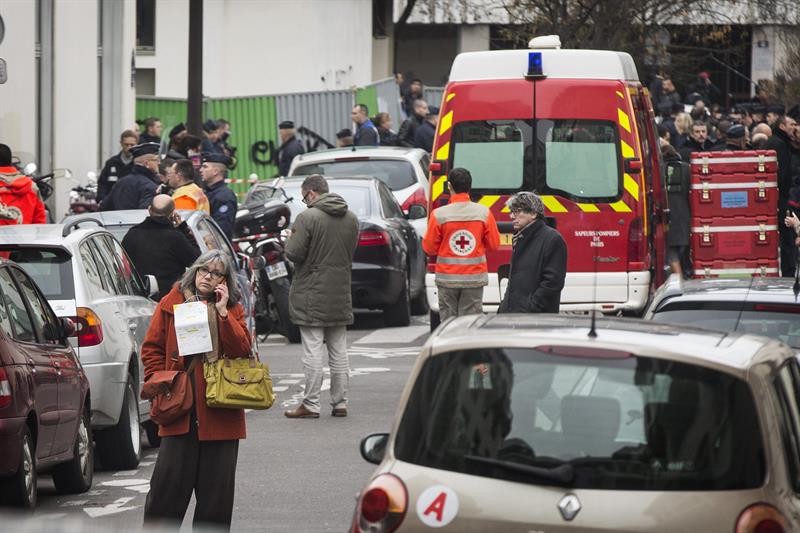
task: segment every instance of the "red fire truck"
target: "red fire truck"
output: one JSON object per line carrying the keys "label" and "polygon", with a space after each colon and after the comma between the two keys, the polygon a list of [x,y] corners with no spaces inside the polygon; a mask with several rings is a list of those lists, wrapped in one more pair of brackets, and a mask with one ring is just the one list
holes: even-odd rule
{"label": "red fire truck", "polygon": [[[449,168],[464,167],[472,172],[475,200],[491,208],[501,232],[501,247],[487,257],[491,279],[483,294],[484,311],[495,311],[506,289],[511,253],[511,221],[505,202],[515,191],[531,190],[542,196],[547,222],[560,232],[568,245],[568,271],[561,299],[561,311],[642,312],[653,286],[664,281],[666,195],[653,111],[647,89],[640,83],[634,62],[626,52],[561,49],[557,35],[532,39],[531,49],[462,53],[455,58],[441,104],[439,124],[433,150],[429,212],[447,202],[446,177]],[[438,301],[433,271],[436,258],[432,258],[426,282],[433,323],[438,322]]]}

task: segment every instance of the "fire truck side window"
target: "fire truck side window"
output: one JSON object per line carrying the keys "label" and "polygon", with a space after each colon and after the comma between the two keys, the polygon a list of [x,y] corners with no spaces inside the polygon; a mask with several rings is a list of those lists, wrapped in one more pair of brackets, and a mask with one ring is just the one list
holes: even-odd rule
{"label": "fire truck side window", "polygon": [[536,159],[535,165],[537,188],[548,194],[558,195],[579,202],[608,202],[617,200],[621,194],[621,178],[619,142],[616,126],[611,122],[592,120],[537,120]]}

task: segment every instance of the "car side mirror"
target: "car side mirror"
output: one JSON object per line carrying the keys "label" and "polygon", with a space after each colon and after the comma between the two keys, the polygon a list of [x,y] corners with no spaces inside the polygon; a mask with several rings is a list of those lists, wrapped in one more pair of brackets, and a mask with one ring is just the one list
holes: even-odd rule
{"label": "car side mirror", "polygon": [[407,218],[410,220],[413,220],[425,218],[427,215],[427,211],[425,207],[419,204],[413,204],[409,206]]}
{"label": "car side mirror", "polygon": [[151,298],[158,294],[159,290],[158,283],[154,275],[146,275],[144,279],[145,288],[147,296]]}
{"label": "car side mirror", "polygon": [[389,433],[377,433],[369,435],[362,440],[360,446],[360,451],[363,458],[369,463],[378,464],[383,460],[388,442],[389,437]]}

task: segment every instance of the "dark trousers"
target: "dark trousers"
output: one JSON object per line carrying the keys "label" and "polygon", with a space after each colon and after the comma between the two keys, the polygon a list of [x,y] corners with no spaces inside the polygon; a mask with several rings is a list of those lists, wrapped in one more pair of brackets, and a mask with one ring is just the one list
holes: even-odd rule
{"label": "dark trousers", "polygon": [[782,277],[794,277],[798,251],[794,241],[797,235],[794,229],[790,227],[786,228],[781,219],[779,222],[780,246],[780,264]]}
{"label": "dark trousers", "polygon": [[218,530],[229,530],[232,517],[235,487],[235,476],[238,454],[238,440],[215,441],[199,441],[193,416],[189,434],[162,438],[160,450],[151,480],[145,506],[144,517],[145,526],[180,528],[193,492],[196,498],[196,505],[193,521],[194,526],[209,526]]}

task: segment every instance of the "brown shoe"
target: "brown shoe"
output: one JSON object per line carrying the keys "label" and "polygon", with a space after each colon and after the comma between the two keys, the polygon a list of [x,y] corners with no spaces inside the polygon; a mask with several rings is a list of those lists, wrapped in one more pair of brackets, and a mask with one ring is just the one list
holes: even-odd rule
{"label": "brown shoe", "polygon": [[332,411],[332,416],[335,417],[346,417],[348,413],[347,412],[347,408],[345,407],[342,407],[338,408],[334,408]]}
{"label": "brown shoe", "polygon": [[288,418],[319,418],[319,413],[317,412],[310,411],[305,405],[301,403],[296,409],[292,410],[288,410],[284,411],[284,415]]}

